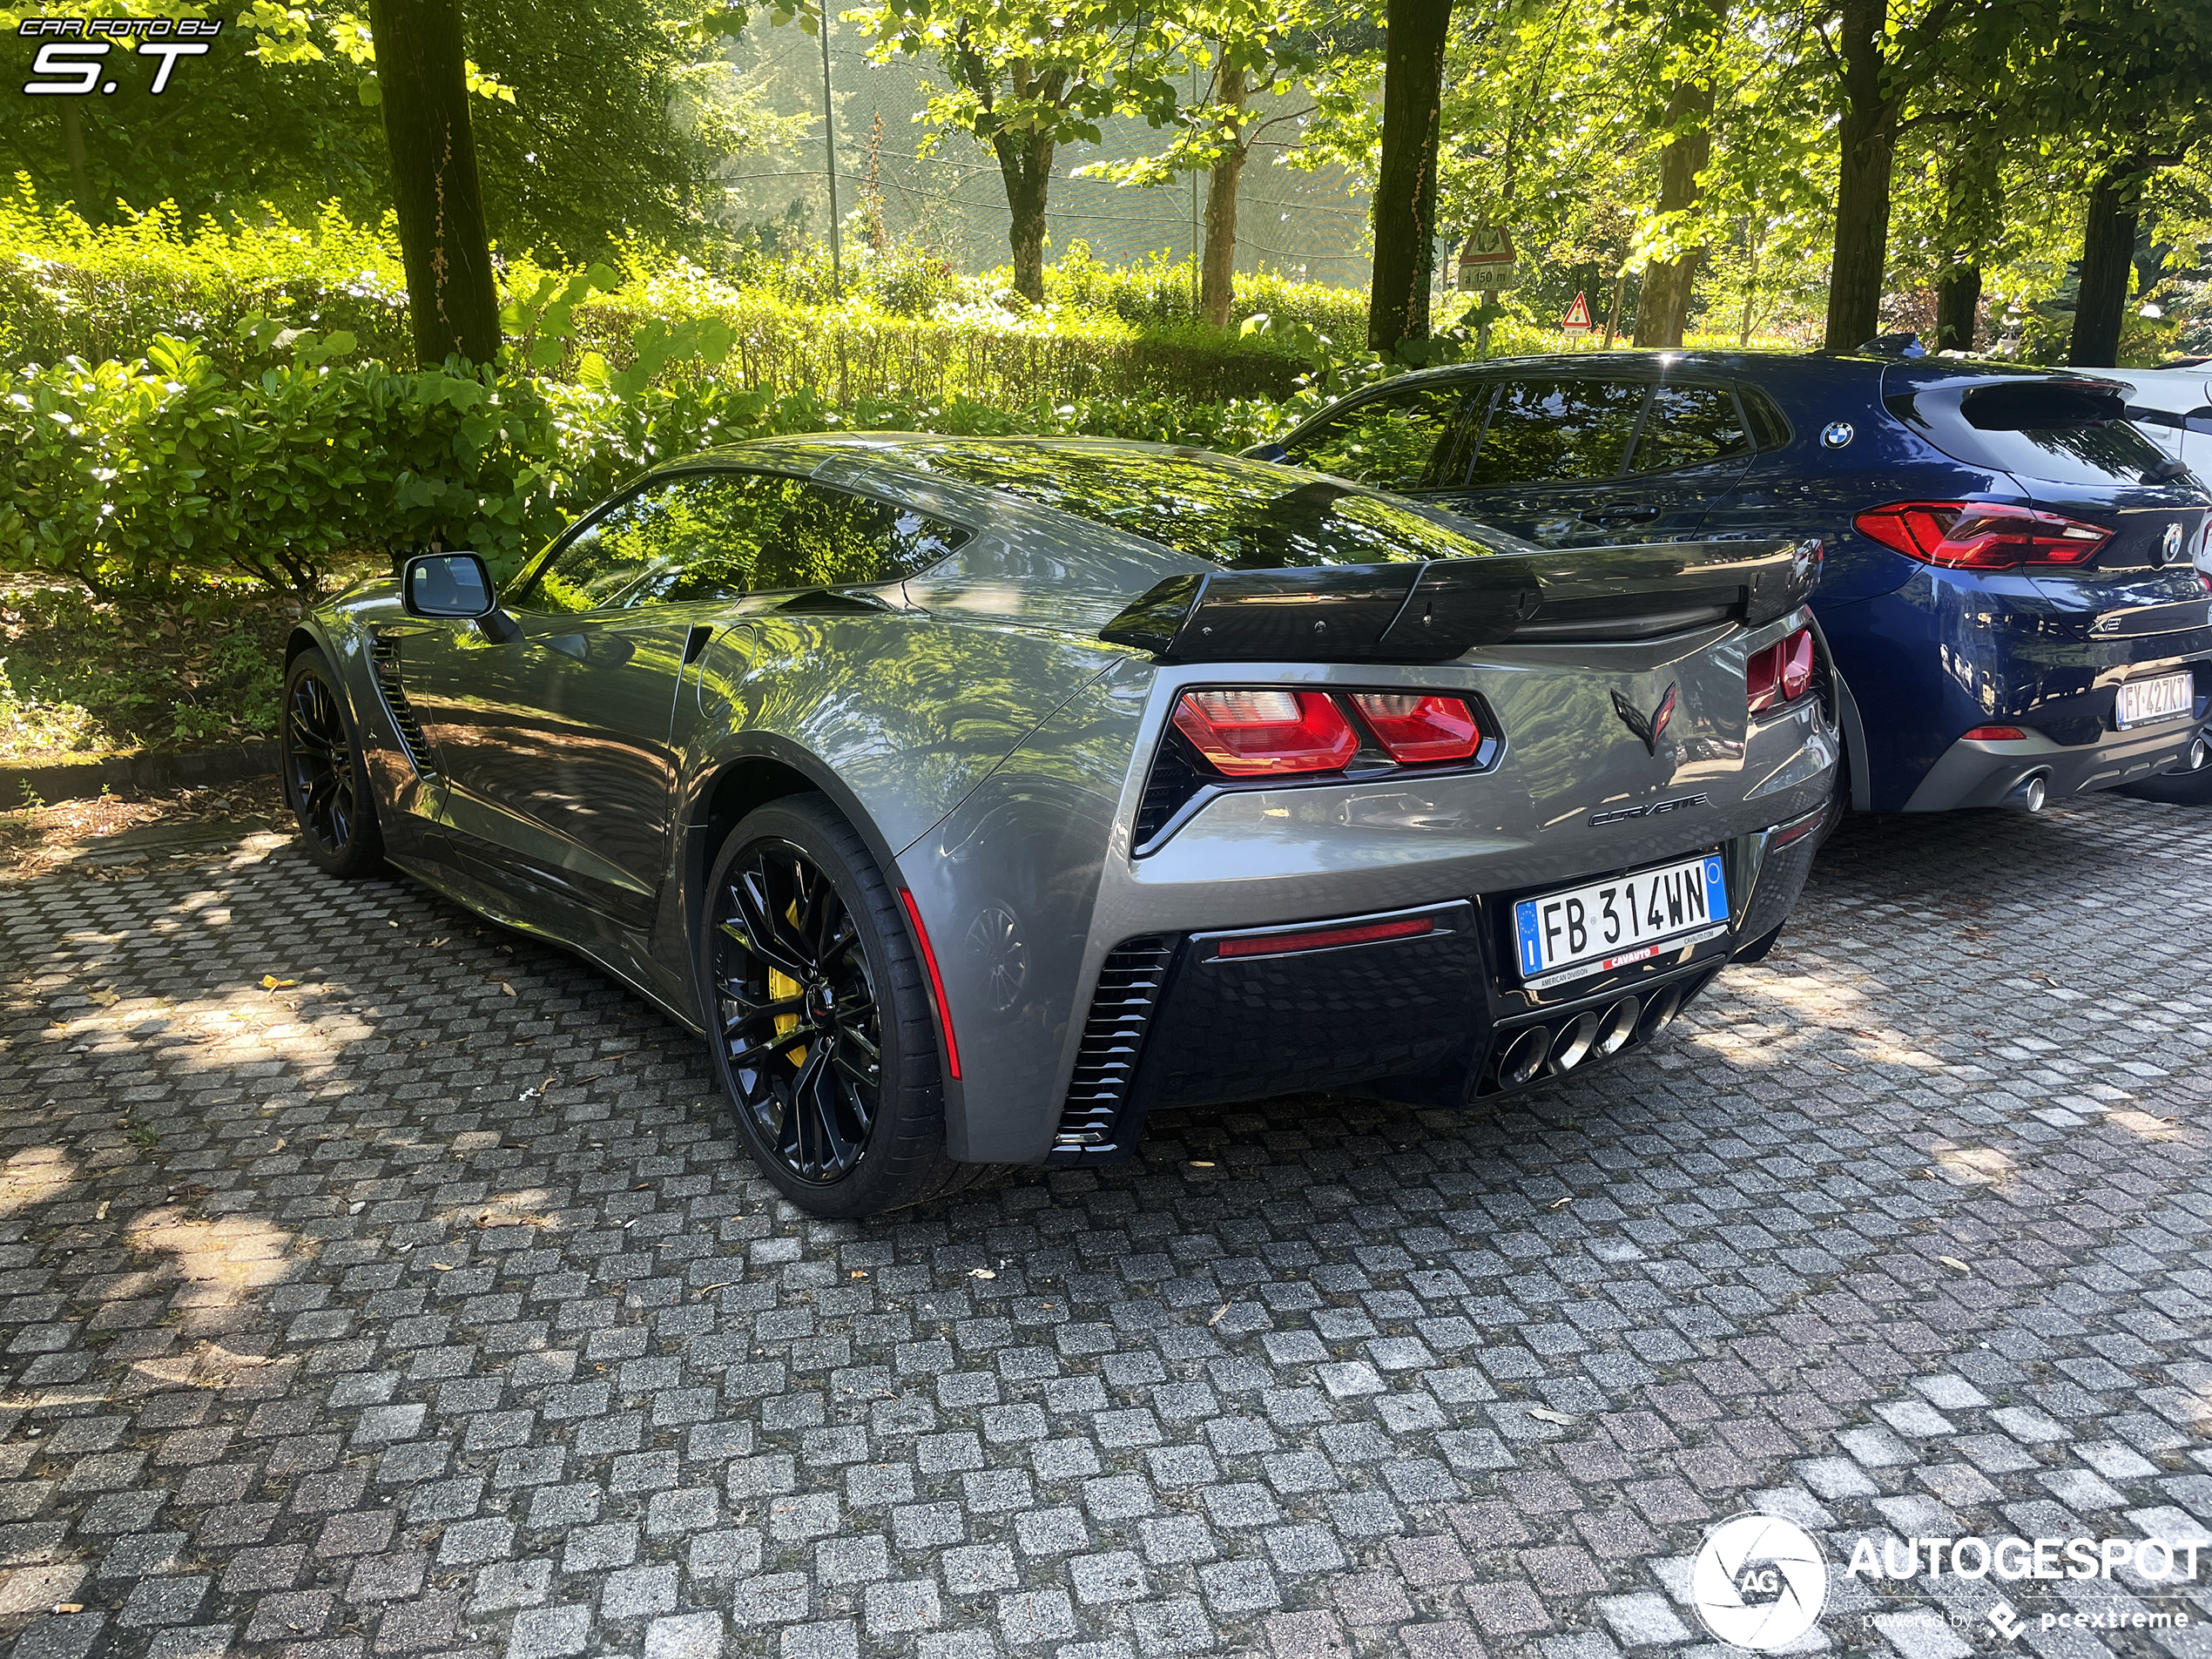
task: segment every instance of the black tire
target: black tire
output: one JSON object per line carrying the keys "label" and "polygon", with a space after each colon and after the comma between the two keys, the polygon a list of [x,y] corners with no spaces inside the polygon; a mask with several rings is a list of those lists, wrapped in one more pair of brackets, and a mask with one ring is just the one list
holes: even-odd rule
{"label": "black tire", "polygon": [[711,866],[694,961],[712,1065],[752,1158],[769,1181],[798,1207],[819,1218],[853,1218],[930,1199],[968,1184],[981,1169],[947,1157],[940,1055],[927,981],[898,894],[854,831],[823,795],[787,796],[749,814],[727,838]]}
{"label": "black tire", "polygon": [[291,660],[284,684],[279,766],[287,800],[300,825],[300,843],[314,863],[330,874],[349,878],[378,873],[383,867],[383,841],[365,759],[342,686],[322,652],[312,647]]}
{"label": "black tire", "polygon": [[[2212,806],[2212,762],[2191,769],[2169,771],[2138,783],[2122,786],[2114,792],[2134,798],[2183,806]],[[2212,728],[2208,728],[2205,736],[2212,741]]]}

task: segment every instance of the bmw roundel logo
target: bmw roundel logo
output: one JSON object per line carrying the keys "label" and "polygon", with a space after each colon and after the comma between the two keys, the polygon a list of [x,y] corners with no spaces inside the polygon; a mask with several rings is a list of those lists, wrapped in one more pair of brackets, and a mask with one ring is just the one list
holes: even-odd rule
{"label": "bmw roundel logo", "polygon": [[1855,427],[1848,421],[1837,421],[1829,424],[1822,430],[1821,442],[1825,448],[1838,448],[1850,445],[1855,436]]}
{"label": "bmw roundel logo", "polygon": [[2158,563],[2162,565],[2180,556],[2183,537],[2183,526],[2179,521],[2168,523],[2164,530],[2159,550]]}

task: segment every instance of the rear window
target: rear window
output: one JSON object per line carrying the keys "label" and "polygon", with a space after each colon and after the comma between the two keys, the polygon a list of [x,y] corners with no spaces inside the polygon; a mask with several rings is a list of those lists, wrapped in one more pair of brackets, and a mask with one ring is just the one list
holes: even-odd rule
{"label": "rear window", "polygon": [[965,442],[901,447],[899,459],[934,475],[994,489],[1158,543],[1177,552],[1233,570],[1383,563],[1478,556],[1495,551],[1386,499],[1320,480],[1303,484],[1274,468],[1197,453],[1117,451],[1010,442]]}
{"label": "rear window", "polygon": [[2053,381],[1999,382],[1956,391],[1943,387],[1890,400],[1892,408],[1942,450],[1964,462],[2011,473],[2025,480],[2090,485],[2136,484],[2166,463],[2168,457],[2127,421],[2125,404],[2117,391],[2096,385]]}

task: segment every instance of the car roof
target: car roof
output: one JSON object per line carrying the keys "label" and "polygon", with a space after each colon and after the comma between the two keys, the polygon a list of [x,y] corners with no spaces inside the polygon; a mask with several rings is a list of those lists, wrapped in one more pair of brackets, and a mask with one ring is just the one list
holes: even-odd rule
{"label": "car roof", "polygon": [[1883,373],[1916,388],[1952,379],[2094,379],[2107,374],[2101,370],[2068,370],[1994,359],[1944,355],[1908,358],[1881,354],[1770,350],[1667,350],[1568,351],[1484,359],[1406,372],[1379,384],[1395,386],[1494,374],[1533,371],[1641,374],[1683,370],[1757,380],[1763,373],[1786,375]]}

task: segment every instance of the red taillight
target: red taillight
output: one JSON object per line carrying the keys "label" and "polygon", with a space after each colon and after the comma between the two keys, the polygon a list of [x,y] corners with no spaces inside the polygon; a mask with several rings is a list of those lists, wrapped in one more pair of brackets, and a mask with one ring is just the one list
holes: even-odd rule
{"label": "red taillight", "polygon": [[1974,570],[2004,570],[2027,563],[2078,565],[2092,559],[2111,536],[2108,529],[2019,506],[1981,502],[1901,502],[1859,513],[1853,523],[1863,534],[1892,550],[1926,563]]}
{"label": "red taillight", "polygon": [[2024,740],[2026,734],[2020,728],[2001,725],[1982,725],[1970,730],[1963,735],[1962,740],[1977,741],[2014,741]]}
{"label": "red taillight", "polygon": [[1814,641],[1810,629],[1800,629],[1777,643],[1751,654],[1745,664],[1747,705],[1754,714],[1798,698],[1811,688],[1815,668]]}
{"label": "red taillight", "polygon": [[1332,699],[1325,693],[1270,689],[1230,689],[1185,692],[1174,712],[1174,725],[1211,764],[1225,774],[1239,777],[1324,772],[1342,768],[1358,751],[1359,737]]}
{"label": "red taillight", "polygon": [[1396,762],[1408,765],[1464,759],[1474,755],[1483,738],[1473,711],[1463,699],[1451,696],[1361,692],[1352,697],[1352,703]]}
{"label": "red taillight", "polygon": [[1433,918],[1418,917],[1313,929],[1303,932],[1240,936],[1220,940],[1214,949],[1217,958],[1237,958],[1298,953],[1428,935],[1435,930]]}

